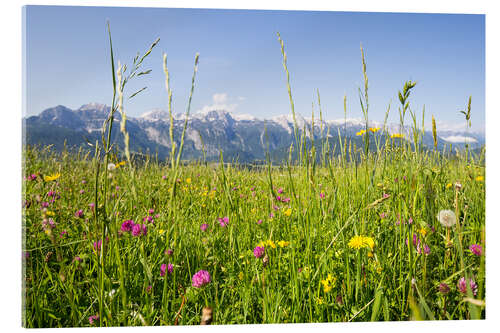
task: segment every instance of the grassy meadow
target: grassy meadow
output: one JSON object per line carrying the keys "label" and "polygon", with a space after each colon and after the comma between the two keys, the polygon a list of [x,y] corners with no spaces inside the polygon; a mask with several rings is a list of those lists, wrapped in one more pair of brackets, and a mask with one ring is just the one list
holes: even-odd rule
{"label": "grassy meadow", "polygon": [[[384,128],[369,128],[368,123],[368,79],[365,60],[362,52],[362,72],[365,84],[360,91],[360,102],[366,121],[366,129],[357,135],[363,138],[364,147],[355,147],[346,136],[334,145],[341,154],[333,154],[327,133],[322,132],[320,152],[306,137],[307,131],[295,127],[295,142],[290,145],[290,158],[281,164],[248,169],[235,163],[224,163],[223,154],[219,163],[206,163],[202,160],[183,164],[181,157],[184,138],[173,138],[172,157],[163,164],[151,158],[135,163],[129,148],[122,94],[127,81],[140,75],[142,59],[150,54],[157,41],[140,57],[136,57],[128,72],[111,57],[114,90],[111,112],[103,128],[102,142],[92,143],[92,152],[57,152],[48,147],[24,147],[23,184],[23,323],[25,327],[124,326],[274,323],[485,319],[485,183],[484,152],[473,154],[467,150],[454,152],[422,146],[419,141],[421,131],[410,105],[410,92],[416,83],[408,81],[400,92],[400,111],[402,129],[406,117],[413,120],[411,133],[388,136]],[[125,152],[115,151],[109,135],[115,111],[122,114],[121,131],[125,140]],[[171,90],[166,54],[164,68],[171,116]],[[289,78],[283,41],[279,38],[285,74]],[[187,116],[193,94],[198,60],[196,56]],[[292,113],[295,117],[291,88],[288,84]],[[470,99],[464,115],[470,122]],[[375,141],[377,150],[368,149],[371,140]]]}

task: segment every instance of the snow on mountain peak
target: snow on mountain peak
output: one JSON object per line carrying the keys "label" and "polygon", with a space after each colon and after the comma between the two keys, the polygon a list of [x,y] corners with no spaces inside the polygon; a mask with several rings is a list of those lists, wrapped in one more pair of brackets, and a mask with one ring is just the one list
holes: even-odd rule
{"label": "snow on mountain peak", "polygon": [[86,104],[85,104],[81,106],[78,110],[81,111],[97,110],[102,112],[106,112],[109,111],[109,107],[107,105],[95,102],[90,103]]}
{"label": "snow on mountain peak", "polygon": [[165,120],[169,119],[169,114],[165,111],[161,109],[155,109],[151,110],[142,114],[139,118],[143,120],[154,121],[161,120]]}

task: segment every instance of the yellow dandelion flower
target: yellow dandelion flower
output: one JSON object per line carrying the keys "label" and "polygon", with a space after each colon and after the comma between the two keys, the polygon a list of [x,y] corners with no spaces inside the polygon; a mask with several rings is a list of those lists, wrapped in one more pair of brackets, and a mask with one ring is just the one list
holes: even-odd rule
{"label": "yellow dandelion flower", "polygon": [[484,176],[478,176],[474,179],[478,182],[480,182],[484,181]]}
{"label": "yellow dandelion flower", "polygon": [[244,276],[243,272],[240,272],[238,276],[239,279],[242,280],[243,280]]}
{"label": "yellow dandelion flower", "polygon": [[186,181],[187,184],[190,184],[191,182],[191,178],[187,178]]}
{"label": "yellow dandelion flower", "polygon": [[324,304],[324,301],[322,297],[318,297],[317,299],[316,297],[316,302],[319,306],[320,305]]}
{"label": "yellow dandelion flower", "polygon": [[325,293],[328,293],[330,290],[331,292],[332,286],[330,286],[328,281],[326,280],[322,280],[321,283],[323,285],[323,289]]}
{"label": "yellow dandelion flower", "polygon": [[348,244],[349,247],[357,249],[361,249],[364,245],[363,236],[355,236],[351,238]]}
{"label": "yellow dandelion flower", "polygon": [[124,161],[122,161],[118,163],[115,165],[115,168],[119,168],[121,166],[125,165],[126,162]]}
{"label": "yellow dandelion flower", "polygon": [[371,249],[373,249],[375,245],[373,238],[369,237],[363,237],[363,245],[367,246]]}
{"label": "yellow dandelion flower", "polygon": [[378,127],[376,128],[369,128],[369,131],[373,133],[375,133],[381,129]]}
{"label": "yellow dandelion flower", "polygon": [[291,242],[287,241],[282,240],[278,242],[278,245],[283,248],[284,247],[288,246],[290,243]]}
{"label": "yellow dandelion flower", "polygon": [[289,217],[290,216],[292,212],[291,208],[288,208],[288,209],[284,211],[284,214]]}
{"label": "yellow dandelion flower", "polygon": [[373,254],[370,250],[370,252],[368,252],[367,256],[370,258],[374,257],[373,256]]}
{"label": "yellow dandelion flower", "polygon": [[275,241],[269,240],[266,242],[266,245],[272,247],[274,250],[276,247],[276,246],[274,242]]}
{"label": "yellow dandelion flower", "polygon": [[49,210],[48,209],[45,213],[45,215],[50,216],[55,216],[55,213]]}
{"label": "yellow dandelion flower", "polygon": [[164,229],[160,229],[159,228],[158,233],[161,234],[165,233],[165,230]]}
{"label": "yellow dandelion flower", "polygon": [[44,176],[44,180],[47,182],[49,181],[53,181],[59,178],[62,175],[59,173],[54,174],[49,176]]}
{"label": "yellow dandelion flower", "polygon": [[355,134],[357,135],[355,136],[361,136],[365,134],[366,132],[366,130],[361,130]]}
{"label": "yellow dandelion flower", "polygon": [[427,230],[423,227],[419,230],[419,233],[423,236],[425,236],[427,234]]}
{"label": "yellow dandelion flower", "polygon": [[452,185],[453,184],[449,183],[446,185],[446,189],[448,189],[452,187]]}
{"label": "yellow dandelion flower", "polygon": [[394,133],[396,134],[392,134],[391,137],[391,138],[395,139],[393,138],[404,138],[404,134],[398,133]]}
{"label": "yellow dandelion flower", "polygon": [[216,194],[216,191],[212,190],[209,194],[209,198],[212,199],[214,199]]}

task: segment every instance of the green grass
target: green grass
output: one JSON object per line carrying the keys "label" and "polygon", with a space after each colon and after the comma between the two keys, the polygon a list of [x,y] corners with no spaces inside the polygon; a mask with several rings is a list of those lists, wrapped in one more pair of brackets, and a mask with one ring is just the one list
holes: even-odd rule
{"label": "green grass", "polygon": [[[400,112],[402,125],[407,110],[413,118],[413,141],[391,138],[384,128],[373,131],[368,127],[368,79],[365,59],[362,53],[364,91],[359,90],[360,103],[366,120],[364,147],[357,147],[339,135],[339,156],[329,150],[328,134],[319,138],[321,151],[317,152],[313,141],[309,146],[303,131],[294,126],[295,141],[290,146],[289,160],[272,167],[269,157],[266,168],[249,170],[237,164],[224,164],[222,152],[219,165],[200,162],[180,163],[184,139],[178,148],[174,146],[166,165],[147,158],[139,163],[131,158],[123,102],[125,85],[128,80],[148,73],[139,71],[143,59],[150,54],[158,39],[141,58],[136,57],[129,73],[119,62],[116,70],[111,50],[114,95],[110,115],[103,127],[102,142],[93,143],[94,154],[56,152],[47,147],[24,146],[23,267],[23,326],[29,327],[180,325],[199,324],[203,307],[212,307],[214,324],[427,320],[432,319],[485,319],[484,253],[479,257],[468,250],[471,244],[480,244],[485,251],[484,236],[485,216],[484,149],[479,157],[467,151],[453,155],[422,148],[415,113],[411,110],[409,91],[416,83],[405,83]],[[110,136],[115,111],[122,114],[120,129],[125,139],[125,153],[114,151]],[[147,235],[134,236],[120,227],[127,219],[147,226]],[[437,219],[439,210],[453,210],[459,221],[450,228],[443,227]],[[208,270],[212,281],[201,288],[192,287],[192,276],[200,270]],[[279,37],[292,112],[295,116],[283,39]],[[461,291],[457,284],[462,277],[472,278],[477,284],[477,295],[469,288]],[[170,114],[172,93],[165,54],[163,59]],[[189,116],[198,62],[197,54],[186,112]],[[173,264],[172,274],[160,275],[161,264]],[[266,256],[256,259],[253,249],[263,244]],[[358,247],[353,243],[356,235],[372,241]],[[444,282],[450,287],[449,293],[440,292],[438,288]],[[230,223],[221,227],[218,218],[228,217]],[[206,232],[199,229],[202,224],[208,224]],[[120,166],[111,171],[109,162]],[[376,151],[367,149],[375,141]],[[319,90],[318,105],[322,119]],[[127,156],[120,162],[116,156]]]}

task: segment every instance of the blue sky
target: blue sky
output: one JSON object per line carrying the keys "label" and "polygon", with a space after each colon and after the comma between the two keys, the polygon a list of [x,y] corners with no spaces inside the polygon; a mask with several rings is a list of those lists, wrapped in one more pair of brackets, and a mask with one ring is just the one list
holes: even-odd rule
{"label": "blue sky", "polygon": [[193,100],[192,111],[215,107],[223,107],[231,111],[267,118],[290,112],[286,84],[276,32],[280,32],[285,44],[296,110],[308,118],[311,113],[311,103],[316,103],[316,89],[320,89],[322,106],[327,119],[343,118],[343,95],[347,94],[348,118],[362,117],[357,88],[363,85],[361,66],[360,43],[364,48],[369,79],[370,119],[382,121],[387,107],[391,103],[390,121],[398,121],[398,92],[406,80],[418,81],[411,96],[411,104],[421,120],[422,107],[425,103],[427,120],[434,114],[440,126],[450,126],[464,122],[459,110],[465,107],[468,97],[472,94],[472,128],[484,131],[485,105],[485,20],[484,15],[372,13],[291,11],[215,10],[139,8],[27,6],[26,13],[27,114],[32,115],[59,104],[74,108],[90,102],[110,104],[112,91],[110,63],[106,21],[110,21],[116,58],[129,65],[137,51],[143,52],[159,36],[160,42],[145,63],[145,68],[154,70],[150,75],[131,82],[127,88],[129,94],[146,85],[148,89],[124,105],[129,116],[137,116],[154,108],[167,108],[161,52],[167,52],[173,95],[174,113],[185,112],[191,81],[195,53],[200,52],[200,63]]}

